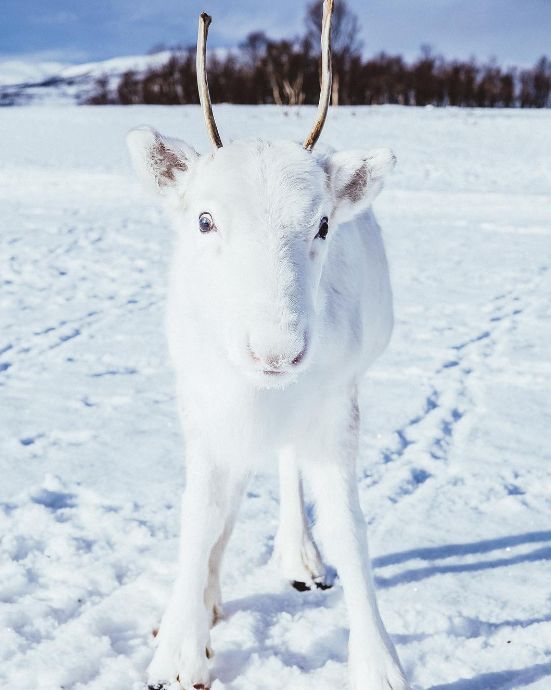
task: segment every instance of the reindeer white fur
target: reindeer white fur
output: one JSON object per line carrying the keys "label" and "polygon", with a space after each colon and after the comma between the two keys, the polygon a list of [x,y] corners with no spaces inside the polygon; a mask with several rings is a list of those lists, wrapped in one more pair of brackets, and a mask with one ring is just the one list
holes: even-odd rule
{"label": "reindeer white fur", "polygon": [[159,630],[157,650],[147,672],[150,687],[161,688],[177,680],[184,689],[209,687],[209,629],[220,613],[219,567],[248,477],[263,460],[279,453],[281,520],[275,547],[285,578],[308,587],[325,586],[325,570],[304,518],[301,477],[308,481],[317,507],[317,517],[328,559],[338,570],[350,618],[349,665],[353,690],[404,690],[409,686],[379,614],[370,573],[364,518],[359,503],[356,476],[359,416],[356,388],[365,370],[386,347],[392,331],[392,296],[381,234],[370,207],[395,161],[392,152],[382,149],[318,155],[300,145],[283,141],[241,140],[219,148],[214,153],[200,156],[186,143],[162,137],[155,130],[140,128],[129,133],[129,147],[137,173],[162,195],[178,234],[170,278],[167,323],[169,344],[176,372],[182,423],[186,441],[186,486],[182,504],[180,561],[176,583]]}

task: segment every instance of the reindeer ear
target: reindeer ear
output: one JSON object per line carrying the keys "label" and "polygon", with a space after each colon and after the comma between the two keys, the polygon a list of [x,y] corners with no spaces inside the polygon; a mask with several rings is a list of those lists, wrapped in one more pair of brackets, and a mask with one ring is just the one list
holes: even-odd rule
{"label": "reindeer ear", "polygon": [[335,213],[340,222],[346,222],[367,209],[383,187],[384,179],[394,168],[396,161],[394,153],[388,149],[381,148],[364,151],[353,150],[335,153],[328,159],[328,171],[331,189],[335,205]]}
{"label": "reindeer ear", "polygon": [[144,186],[159,193],[164,194],[181,185],[195,160],[200,156],[182,140],[164,137],[152,128],[143,126],[132,130],[127,134],[127,144],[134,169]]}

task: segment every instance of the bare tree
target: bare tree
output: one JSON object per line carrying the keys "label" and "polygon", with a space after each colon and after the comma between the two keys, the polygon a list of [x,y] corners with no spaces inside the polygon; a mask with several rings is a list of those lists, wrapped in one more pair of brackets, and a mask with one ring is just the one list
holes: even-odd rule
{"label": "bare tree", "polygon": [[[429,47],[423,45],[420,57],[411,63],[406,63],[403,58],[382,53],[366,60],[361,55],[356,35],[357,21],[352,23],[345,32],[342,15],[334,38],[340,52],[338,58],[334,57],[334,70],[340,77],[339,90],[332,93],[333,102],[352,105],[392,103],[410,105],[551,108],[551,60],[542,57],[533,67],[520,69],[500,67],[495,60],[480,64],[474,59],[449,61],[433,53]],[[246,37],[237,50],[222,55],[212,54],[209,60],[209,87],[214,101],[248,104],[276,103],[281,105],[314,104],[318,102],[320,82],[318,41],[308,36],[274,40],[260,31]],[[195,52],[194,47],[175,51],[161,64],[156,64],[143,71],[129,71],[122,75],[116,85],[114,78],[100,77],[84,102],[99,105],[114,103],[127,104],[147,103],[172,104],[197,103]],[[21,97],[18,93],[5,91],[0,96],[0,105],[17,103]]]}
{"label": "bare tree", "polygon": [[[349,86],[345,81],[349,71],[351,59],[360,54],[362,45],[360,38],[360,24],[357,16],[348,6],[345,0],[335,3],[332,24],[332,53],[333,70],[332,105],[336,106],[339,102],[339,93],[344,92],[344,100],[347,101]],[[315,0],[307,5],[305,20],[308,40],[314,45],[318,44],[322,23],[322,11],[323,3],[319,0]]]}

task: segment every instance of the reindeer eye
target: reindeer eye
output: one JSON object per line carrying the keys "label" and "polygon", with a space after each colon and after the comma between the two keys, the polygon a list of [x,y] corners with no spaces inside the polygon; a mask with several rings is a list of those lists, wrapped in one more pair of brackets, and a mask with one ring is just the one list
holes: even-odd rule
{"label": "reindeer eye", "polygon": [[317,235],[316,233],[316,238],[319,238],[325,240],[327,236],[329,228],[328,223],[328,219],[327,217],[323,217],[320,222],[320,223]]}
{"label": "reindeer eye", "polygon": [[214,221],[210,213],[206,212],[202,212],[199,217],[199,228],[202,233],[207,233],[213,230],[215,227]]}

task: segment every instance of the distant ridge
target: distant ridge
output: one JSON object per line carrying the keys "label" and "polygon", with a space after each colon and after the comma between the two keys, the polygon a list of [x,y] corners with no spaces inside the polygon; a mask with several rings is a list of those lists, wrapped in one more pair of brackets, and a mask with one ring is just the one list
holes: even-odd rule
{"label": "distant ridge", "polygon": [[0,106],[43,104],[75,105],[84,102],[93,91],[97,78],[106,77],[114,86],[124,73],[131,70],[141,73],[152,67],[156,67],[166,62],[172,53],[167,50],[150,55],[126,56],[79,64],[71,64],[55,62],[28,62],[21,60],[0,60]]}

